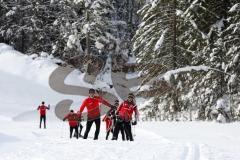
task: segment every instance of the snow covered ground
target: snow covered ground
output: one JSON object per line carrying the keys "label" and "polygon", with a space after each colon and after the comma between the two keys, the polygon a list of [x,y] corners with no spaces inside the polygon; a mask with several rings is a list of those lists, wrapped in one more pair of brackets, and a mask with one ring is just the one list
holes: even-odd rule
{"label": "snow covered ground", "polygon": [[[132,130],[136,134],[134,142],[128,142],[105,140],[105,124],[102,123],[99,141],[92,140],[95,128],[94,124],[88,140],[78,139],[69,139],[69,131],[68,124],[58,120],[55,116],[54,111],[54,105],[61,100],[69,98],[74,100],[76,104],[80,104],[84,97],[78,96],[63,95],[52,90],[47,83],[49,76],[56,66],[50,58],[39,57],[34,60],[30,57],[22,55],[4,44],[0,44],[0,160],[71,160],[75,159],[88,160],[110,159],[111,160],[239,160],[240,154],[240,139],[239,135],[240,131],[239,123],[221,124],[210,122],[139,122],[137,126]],[[47,113],[47,129],[39,129],[39,116],[36,108],[42,100],[52,104],[51,110]],[[71,106],[76,109],[79,106]],[[69,83],[73,81],[69,80]]]}
{"label": "snow covered ground", "polygon": [[38,129],[38,121],[33,118],[33,120],[23,122],[8,120],[1,120],[0,145],[0,156],[2,160],[10,160],[14,159],[19,160],[72,160],[77,158],[85,160],[111,159],[112,160],[157,160],[161,159],[168,160],[238,160],[240,155],[239,150],[240,149],[239,128],[238,124],[228,124],[223,125],[212,123],[198,123],[196,122],[188,123],[152,122],[147,122],[139,123],[135,131],[136,134],[134,142],[110,141],[112,140],[107,141],[103,138],[105,137],[104,127],[102,125],[102,128],[99,141],[92,140],[93,132],[91,132],[88,140],[78,139],[69,139],[68,127],[66,123],[60,122],[49,121],[46,130],[42,129],[43,130]]}

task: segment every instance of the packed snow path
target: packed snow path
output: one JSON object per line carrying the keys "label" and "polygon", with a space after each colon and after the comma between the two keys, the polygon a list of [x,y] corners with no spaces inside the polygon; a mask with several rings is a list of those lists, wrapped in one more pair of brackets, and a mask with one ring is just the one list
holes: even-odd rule
{"label": "packed snow path", "polygon": [[[118,142],[109,140],[109,141],[104,140],[104,134],[101,134],[100,140],[96,141],[92,140],[91,133],[88,140],[78,139],[68,139],[68,129],[67,124],[53,123],[49,128],[45,130],[41,130],[34,126],[30,127],[27,123],[19,123],[20,126],[22,126],[22,130],[18,130],[18,135],[12,136],[16,132],[16,128],[13,128],[12,131],[8,130],[7,134],[2,133],[2,135],[13,141],[12,143],[10,142],[1,147],[0,155],[2,160],[14,159],[23,160],[29,159],[36,160],[40,159],[57,160],[72,160],[77,158],[85,160],[89,160],[110,159],[114,160],[139,159],[158,159],[158,157],[164,157],[167,159],[174,159],[180,156],[181,145],[172,146],[174,145],[167,140],[151,132],[148,132],[144,130],[138,130],[139,134],[134,143],[128,142]],[[165,155],[167,151],[172,154]]]}
{"label": "packed snow path", "polygon": [[[136,133],[135,142],[121,141],[121,138],[117,141],[105,140],[105,125],[103,124],[99,139],[100,140],[94,141],[92,137],[93,136],[95,127],[93,127],[88,140],[80,139],[69,139],[69,131],[68,124],[60,121],[50,121],[47,125],[47,129],[39,129],[37,118],[31,122],[21,121],[23,122],[16,122],[6,118],[1,117],[0,146],[0,152],[1,160],[73,160],[77,158],[84,160],[97,160],[101,159],[120,160],[160,160],[158,159],[168,160],[238,160],[240,155],[238,152],[240,148],[238,143],[240,142],[238,137],[234,138],[232,133],[232,135],[225,131],[224,134],[217,133],[215,138],[214,130],[230,128],[234,132],[233,128],[237,126],[237,124],[225,125],[203,123],[191,122],[193,123],[159,122],[143,122],[138,125],[134,133]],[[168,138],[162,135],[168,135],[172,138]],[[201,129],[209,129],[208,131],[204,131]],[[195,129],[192,132],[189,128]],[[208,136],[204,135],[208,132]],[[152,130],[149,129],[151,126]]]}

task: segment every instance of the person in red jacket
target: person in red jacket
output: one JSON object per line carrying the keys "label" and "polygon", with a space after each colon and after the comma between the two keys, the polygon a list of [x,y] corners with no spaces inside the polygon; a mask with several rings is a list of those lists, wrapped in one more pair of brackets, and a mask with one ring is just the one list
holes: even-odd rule
{"label": "person in red jacket", "polygon": [[74,130],[75,130],[77,140],[79,136],[78,131],[78,127],[80,119],[80,115],[76,113],[75,114],[73,110],[70,110],[70,113],[66,115],[63,119],[63,121],[68,120],[70,128],[70,138],[72,138],[73,129]]}
{"label": "person in red jacket", "polygon": [[117,138],[119,131],[122,125],[124,127],[126,134],[126,136],[131,140],[129,141],[133,141],[132,130],[131,131],[131,126],[132,116],[134,112],[135,114],[135,121],[132,123],[135,125],[137,121],[139,114],[137,107],[134,101],[134,96],[131,92],[128,96],[127,100],[124,101],[118,108],[116,112],[118,119],[117,117],[117,122],[114,131],[113,136],[113,140],[117,140]]}
{"label": "person in red jacket", "polygon": [[110,116],[110,112],[108,112],[103,119],[104,122],[105,120],[106,124],[106,132],[107,132],[106,136],[106,140],[108,140],[108,135],[109,137],[110,132],[112,132],[112,128],[113,124],[111,114]]}
{"label": "person in red jacket", "polygon": [[96,139],[97,141],[100,130],[100,122],[101,124],[100,115],[100,105],[103,104],[111,108],[113,106],[105,100],[99,96],[95,96],[95,91],[94,89],[90,89],[89,92],[89,97],[85,99],[80,107],[79,114],[80,112],[80,117],[86,106],[87,110],[87,121],[86,128],[83,139],[87,139],[88,135],[89,132],[93,123],[95,123],[96,127],[94,138],[95,141]]}
{"label": "person in red jacket", "polygon": [[38,109],[40,113],[40,124],[39,128],[41,128],[41,124],[43,120],[44,122],[44,127],[46,130],[46,110],[48,109],[49,110],[50,109],[50,105],[47,106],[49,107],[45,106],[45,102],[41,102],[43,103],[38,107],[37,111]]}
{"label": "person in red jacket", "polygon": [[[119,107],[119,100],[115,100],[114,107],[115,105],[115,108],[109,111],[112,119],[113,120],[113,124],[112,126],[113,130],[112,128],[113,132],[115,128],[117,123],[116,109]],[[125,132],[123,124],[122,126],[121,124],[119,129],[120,131],[122,136],[122,140],[125,141]],[[118,135],[115,137],[112,137],[112,141],[114,138],[117,139],[118,139]],[[128,141],[128,139],[130,138],[126,137]]]}

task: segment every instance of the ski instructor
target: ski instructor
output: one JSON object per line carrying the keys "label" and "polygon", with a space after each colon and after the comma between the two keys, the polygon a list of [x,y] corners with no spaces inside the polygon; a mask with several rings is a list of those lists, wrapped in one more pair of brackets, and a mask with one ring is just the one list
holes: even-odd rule
{"label": "ski instructor", "polygon": [[100,130],[100,125],[101,121],[100,116],[100,105],[103,104],[111,108],[114,106],[112,105],[105,100],[101,97],[99,96],[95,96],[95,90],[93,89],[89,89],[89,97],[85,99],[80,107],[80,112],[79,110],[80,116],[81,116],[84,109],[87,108],[87,115],[88,113],[87,120],[86,128],[83,139],[87,139],[88,135],[89,132],[93,123],[95,123],[96,127],[94,138],[95,141],[96,139],[97,141]]}
{"label": "ski instructor", "polygon": [[[133,137],[132,133],[131,124],[134,125],[138,124],[137,123],[137,120],[139,116],[139,112],[136,104],[134,101],[135,96],[131,93],[129,93],[127,100],[124,101],[118,108],[116,112],[117,118],[118,116],[117,121],[114,131],[113,136],[113,140],[117,140],[118,135],[119,131],[123,125],[126,133],[126,136],[131,140],[129,141],[133,141]],[[132,119],[133,111],[135,114],[135,121],[131,123]]]}

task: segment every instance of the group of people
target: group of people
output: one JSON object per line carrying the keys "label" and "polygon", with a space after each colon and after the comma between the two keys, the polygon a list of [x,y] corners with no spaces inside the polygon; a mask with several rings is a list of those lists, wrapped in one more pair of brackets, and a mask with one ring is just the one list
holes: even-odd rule
{"label": "group of people", "polygon": [[[133,94],[129,94],[127,100],[125,100],[120,106],[118,100],[116,100],[114,105],[115,107],[108,112],[103,119],[106,123],[106,132],[107,130],[106,136],[106,140],[107,140],[110,133],[110,131],[113,135],[112,140],[117,140],[118,138],[119,131],[120,131],[122,136],[122,140],[128,140],[133,141],[132,126],[137,124],[137,121],[139,114],[137,107],[134,101],[134,96]],[[132,117],[133,111],[135,114],[135,119],[136,120],[132,121]]]}
{"label": "group of people", "polygon": [[[110,108],[103,119],[106,123],[106,139],[108,139],[110,133],[113,133],[112,140],[117,140],[119,132],[120,131],[122,135],[122,140],[128,140],[133,141],[132,125],[136,125],[139,114],[135,101],[135,96],[131,93],[129,93],[128,98],[123,102],[119,106],[119,101],[116,99],[114,105],[111,104],[98,95],[96,95],[96,91],[93,89],[89,89],[89,95],[82,103],[78,112],[75,113],[72,109],[63,119],[63,121],[67,120],[69,122],[70,130],[70,138],[72,138],[73,130],[77,139],[81,136],[81,132],[83,127],[81,124],[81,120],[82,114],[86,107],[87,113],[87,119],[85,132],[82,139],[87,139],[93,123],[95,123],[96,128],[94,136],[94,140],[97,140],[99,135],[101,122],[100,106],[103,104]],[[44,126],[46,129],[46,109],[50,109],[50,107],[46,107],[43,101],[42,106],[38,106],[44,109]],[[40,129],[41,127],[42,118],[40,118]],[[42,117],[41,110],[40,111],[40,117]],[[135,117],[133,121],[133,112]],[[79,131],[78,127],[80,129],[80,133]]]}

